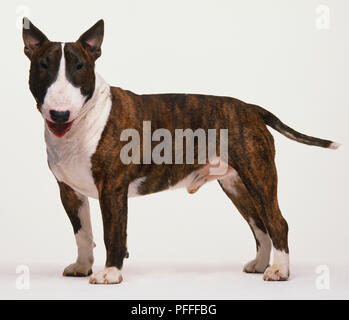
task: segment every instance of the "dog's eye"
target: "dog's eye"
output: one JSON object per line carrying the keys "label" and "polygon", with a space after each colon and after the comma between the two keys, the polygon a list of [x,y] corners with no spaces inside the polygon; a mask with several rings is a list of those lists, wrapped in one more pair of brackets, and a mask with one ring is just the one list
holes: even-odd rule
{"label": "dog's eye", "polygon": [[48,69],[48,64],[44,62],[40,62],[41,69],[42,68],[46,70]]}
{"label": "dog's eye", "polygon": [[76,70],[81,70],[83,68],[84,64],[82,63],[80,63],[76,65]]}

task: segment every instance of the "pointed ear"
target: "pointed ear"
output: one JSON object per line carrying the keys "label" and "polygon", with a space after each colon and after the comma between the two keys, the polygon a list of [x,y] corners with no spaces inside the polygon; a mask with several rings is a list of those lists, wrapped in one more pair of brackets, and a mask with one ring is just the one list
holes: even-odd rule
{"label": "pointed ear", "polygon": [[29,19],[25,17],[24,19],[23,17],[23,24],[22,35],[25,47],[24,48],[24,52],[30,60],[34,52],[44,44],[48,39],[40,30],[31,23]]}
{"label": "pointed ear", "polygon": [[81,35],[78,41],[88,52],[95,61],[101,54],[101,46],[103,41],[104,31],[104,21],[101,19],[94,25],[91,28]]}

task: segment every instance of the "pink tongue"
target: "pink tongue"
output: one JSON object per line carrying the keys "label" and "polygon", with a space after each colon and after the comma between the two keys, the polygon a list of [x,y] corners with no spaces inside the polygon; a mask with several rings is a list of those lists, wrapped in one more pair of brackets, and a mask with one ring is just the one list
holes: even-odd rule
{"label": "pink tongue", "polygon": [[71,127],[73,123],[73,121],[72,121],[68,123],[59,124],[46,120],[48,126],[50,130],[55,136],[59,137],[59,138],[64,136]]}

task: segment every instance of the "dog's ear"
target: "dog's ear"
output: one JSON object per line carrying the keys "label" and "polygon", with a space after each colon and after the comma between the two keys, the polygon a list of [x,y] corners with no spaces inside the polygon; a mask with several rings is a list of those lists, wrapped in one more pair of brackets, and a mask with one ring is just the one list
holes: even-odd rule
{"label": "dog's ear", "polygon": [[23,24],[22,35],[24,43],[24,52],[30,60],[35,51],[43,45],[48,39],[38,28],[33,25],[29,19],[25,17],[24,19],[23,17]]}
{"label": "dog's ear", "polygon": [[101,46],[103,41],[104,31],[104,21],[101,19],[94,25],[91,28],[81,35],[78,41],[88,52],[93,59],[94,60],[96,60],[101,54]]}

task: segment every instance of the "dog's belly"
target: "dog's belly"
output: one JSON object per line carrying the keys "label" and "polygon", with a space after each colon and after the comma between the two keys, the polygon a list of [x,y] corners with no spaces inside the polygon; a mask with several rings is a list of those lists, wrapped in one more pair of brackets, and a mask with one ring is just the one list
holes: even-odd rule
{"label": "dog's belly", "polygon": [[[153,187],[154,181],[154,176],[150,178],[146,176],[135,179],[129,186],[128,193],[128,197],[135,197],[164,191],[184,188],[187,189],[188,193],[192,194],[196,192],[205,184],[214,180],[218,180],[225,184],[227,188],[229,187],[233,193],[235,191],[234,186],[236,180],[238,176],[236,170],[218,158],[214,164],[210,163],[190,173],[183,179],[173,183],[169,180],[167,186],[160,189],[156,188],[155,191]],[[158,178],[162,180],[162,177]]]}

